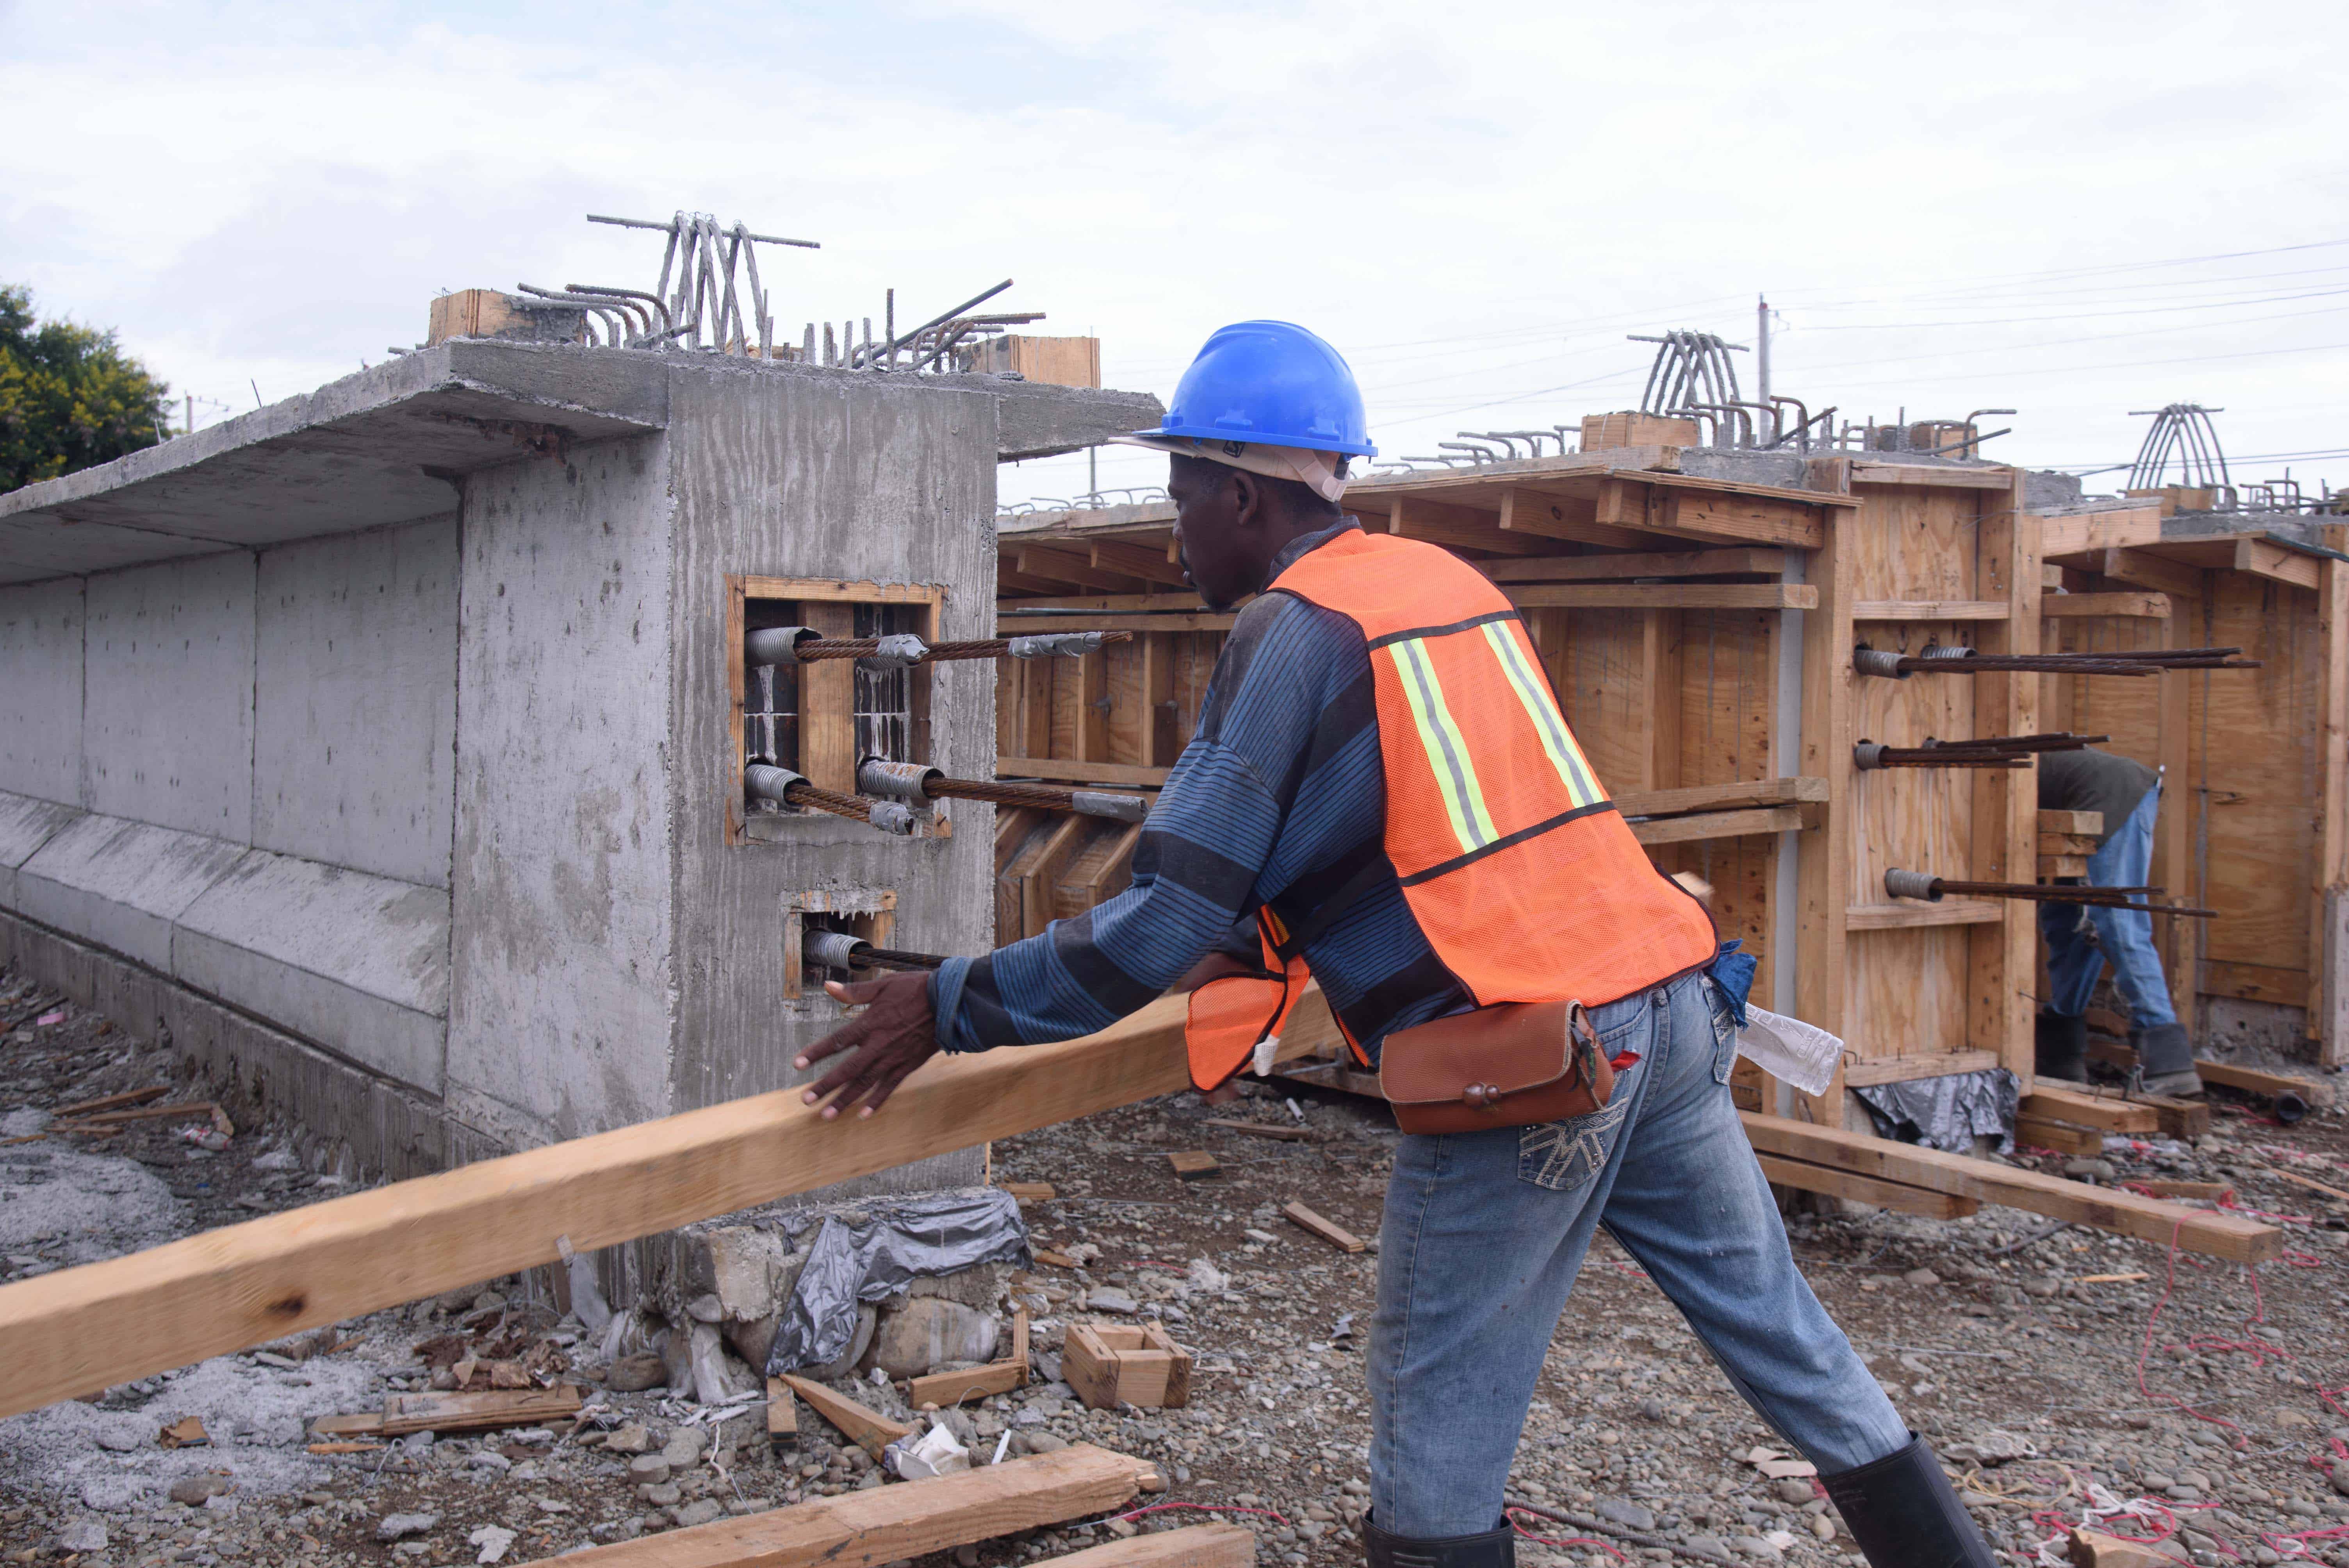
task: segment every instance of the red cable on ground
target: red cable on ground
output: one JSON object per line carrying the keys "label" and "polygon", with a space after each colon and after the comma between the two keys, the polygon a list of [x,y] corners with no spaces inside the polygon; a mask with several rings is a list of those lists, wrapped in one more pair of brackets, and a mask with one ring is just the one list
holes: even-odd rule
{"label": "red cable on ground", "polygon": [[1275,1510],[1214,1504],[1182,1502],[1166,1502],[1149,1505],[1113,1517],[1129,1521],[1147,1514],[1164,1511],[1191,1511],[1244,1514],[1274,1518],[1285,1527],[1293,1527],[1290,1521]]}
{"label": "red cable on ground", "polygon": [[1555,1548],[1595,1546],[1606,1552],[1619,1562],[1629,1563],[1630,1557],[1608,1542],[1595,1538],[1550,1538],[1536,1534],[1518,1522],[1514,1510],[1505,1508],[1505,1517],[1517,1535],[1535,1543]]}

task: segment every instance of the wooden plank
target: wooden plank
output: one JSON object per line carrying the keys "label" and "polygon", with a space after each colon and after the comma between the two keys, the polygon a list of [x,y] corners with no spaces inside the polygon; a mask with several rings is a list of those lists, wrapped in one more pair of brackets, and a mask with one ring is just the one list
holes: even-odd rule
{"label": "wooden plank", "polygon": [[1643,585],[1601,584],[1512,584],[1504,588],[1509,599],[1520,608],[1766,610],[1816,608],[1819,590],[1806,583],[1683,583]]}
{"label": "wooden plank", "polygon": [[[2036,909],[2030,902],[2005,902],[2001,922],[1971,926],[1966,933],[1966,1045],[1993,1051],[2026,1091],[2032,1087],[2035,1063],[2033,1016],[2038,941]],[[1978,627],[1975,645],[1986,654],[2028,655],[2040,650],[2042,594],[2036,518],[2023,511],[2023,471],[2002,468],[2009,483],[2003,510],[1993,510],[1997,497],[1981,495],[1976,523],[1975,592],[1984,597],[2005,595],[2011,617]],[[1984,770],[1971,779],[1971,878],[1992,882],[2029,881],[2035,868],[2036,803],[2035,771]],[[2015,735],[2038,732],[2040,682],[2034,674],[2013,673],[1979,677],[1973,684],[1973,722],[1976,734]]]}
{"label": "wooden plank", "polygon": [[780,1451],[796,1447],[798,1434],[796,1406],[789,1387],[777,1376],[766,1378],[766,1425],[771,1449]]}
{"label": "wooden plank", "polygon": [[51,1113],[54,1119],[62,1119],[139,1105],[164,1097],[170,1092],[168,1086],[154,1085],[105,1096],[60,1108]]}
{"label": "wooden plank", "polygon": [[582,1407],[580,1389],[568,1384],[543,1389],[429,1392],[393,1394],[387,1398],[382,1419],[376,1430],[388,1437],[426,1430],[444,1431],[478,1430],[532,1424],[574,1415]]}
{"label": "wooden plank", "polygon": [[2036,810],[2035,822],[2038,832],[2074,835],[2098,836],[2104,832],[2104,814],[2100,811],[2070,810],[2044,809]]}
{"label": "wooden plank", "polygon": [[2160,509],[2151,506],[2060,516],[2041,516],[2043,557],[2052,560],[2077,556],[2100,555],[2106,549],[2158,543],[2160,539]]}
{"label": "wooden plank", "polygon": [[1030,1375],[1025,1361],[1013,1357],[963,1370],[931,1374],[910,1380],[907,1391],[908,1402],[917,1410],[932,1405],[942,1409],[974,1399],[1009,1393],[1025,1387]]}
{"label": "wooden plank", "polygon": [[[815,787],[841,793],[855,793],[856,752],[854,717],[854,660],[822,660],[801,666],[800,754],[797,769]],[[846,638],[854,635],[854,606],[844,602],[801,601],[801,622],[825,638]]]}
{"label": "wooden plank", "polygon": [[1644,485],[1661,490],[1700,491],[1713,495],[1782,501],[1808,507],[1857,509],[1863,504],[1841,485],[1790,487],[1728,480],[1672,471],[1647,471],[1630,476]]}
{"label": "wooden plank", "polygon": [[2049,619],[2114,617],[2168,619],[2173,614],[2173,601],[2168,594],[2158,593],[2052,593],[2043,595],[2040,614]]}
{"label": "wooden plank", "polygon": [[[1386,499],[1385,533],[1412,538],[1452,549],[1472,549],[1505,555],[1526,555],[1550,552],[1556,547],[1543,538],[1518,531],[1502,531],[1495,512],[1425,497],[1394,495]],[[1365,522],[1371,531],[1379,531],[1374,517]]]}
{"label": "wooden plank", "polygon": [[582,1568],[870,1568],[1101,1513],[1132,1501],[1150,1470],[1141,1462],[1084,1443],[1059,1450],[938,1477],[919,1483],[863,1490],[572,1553],[564,1560]]}
{"label": "wooden plank", "polygon": [[2324,558],[2296,552],[2265,540],[2239,536],[2235,541],[2233,568],[2238,571],[2313,592],[2318,588],[2320,569]]}
{"label": "wooden plank", "polygon": [[1020,1203],[1053,1201],[1057,1196],[1057,1190],[1053,1183],[1040,1181],[1007,1181],[1001,1184],[1004,1190]]}
{"label": "wooden plank", "polygon": [[1025,579],[1043,580],[1126,593],[1146,585],[1128,573],[1095,567],[1088,548],[1081,543],[1061,548],[1023,543],[1018,551],[1017,570]]}
{"label": "wooden plank", "polygon": [[1974,1200],[1769,1155],[1756,1155],[1765,1178],[1775,1185],[1841,1198],[1848,1201],[1936,1219],[1960,1219],[1976,1212],[1981,1205]]}
{"label": "wooden plank", "polygon": [[2333,1098],[2329,1086],[2321,1081],[2283,1074],[2268,1072],[2197,1057],[2194,1068],[2206,1084],[2213,1083],[2272,1099],[2286,1092],[2296,1094],[2311,1106],[2329,1106]]}
{"label": "wooden plank", "polygon": [[2072,1126],[2065,1123],[2019,1114],[2015,1119],[2014,1135],[2019,1143],[2075,1156],[2097,1156],[2103,1152],[2103,1134],[2089,1129]]}
{"label": "wooden plank", "polygon": [[1806,496],[1798,502],[1742,495],[1691,492],[1667,493],[1661,515],[1649,525],[1655,531],[1695,539],[1814,550],[1822,542],[1825,531],[1819,498]]}
{"label": "wooden plank", "polygon": [[1988,1069],[2001,1065],[1998,1054],[1990,1050],[1968,1049],[1945,1052],[1847,1060],[1843,1068],[1846,1082],[1862,1086],[1952,1076]]}
{"label": "wooden plank", "polygon": [[[1311,1141],[1315,1135],[1304,1127],[1286,1125],[1260,1123],[1221,1118],[1204,1119],[1203,1125],[1219,1130],[1279,1140],[1295,1141]],[[1289,1031],[1285,1028],[1282,1038],[1286,1041]]]}
{"label": "wooden plank", "polygon": [[2037,1080],[2031,1094],[2022,1098],[2022,1110],[2042,1119],[2061,1120],[2116,1133],[2141,1133],[2159,1130],[2159,1116],[2153,1107],[2115,1094],[2057,1085],[2046,1080]]}
{"label": "wooden plank", "polygon": [[[2314,854],[2307,870],[2308,903],[2306,1034],[2317,1039],[2319,1064],[2332,1068],[2349,1064],[2349,999],[2327,991],[2328,980],[2337,990],[2343,983],[2342,908],[2349,859],[2349,562],[2301,556],[2317,568],[2315,631],[2317,652],[2313,700],[2316,732]],[[2344,542],[2343,525],[2328,524],[2325,531],[2334,543]]]}
{"label": "wooden plank", "polygon": [[1147,614],[1123,614],[1081,617],[1051,614],[1023,614],[999,611],[996,635],[1008,636],[1034,633],[1081,630],[1122,630],[1141,633],[1158,631],[1229,631],[1237,617],[1236,614],[1179,613]]}
{"label": "wooden plank", "polygon": [[1071,812],[1060,820],[1044,836],[1032,853],[1024,851],[1010,871],[1018,879],[1023,937],[1040,935],[1057,916],[1052,894],[1065,863],[1080,849],[1093,820]]}
{"label": "wooden plank", "polygon": [[1979,622],[2005,620],[2011,609],[2005,601],[1953,600],[1948,601],[1925,600],[1909,601],[1873,600],[1855,603],[1854,619],[1864,622]]}
{"label": "wooden plank", "polygon": [[2013,486],[2015,469],[2002,466],[1978,469],[1855,459],[1851,465],[1851,482],[1855,485],[1864,484],[1971,489],[2006,491]]}
{"label": "wooden plank", "polygon": [[1640,552],[1590,555],[1541,557],[1478,563],[1480,572],[1497,583],[1742,575],[1781,576],[1787,559],[1783,550],[1756,547],[1679,552]]}
{"label": "wooden plank", "polygon": [[1251,1568],[1256,1560],[1256,1535],[1238,1524],[1208,1523],[1171,1530],[1154,1531],[1049,1559],[1054,1568]]}
{"label": "wooden plank", "polygon": [[1937,903],[1916,903],[1852,905],[1846,910],[1846,929],[1852,932],[1912,929],[1943,926],[1994,924],[2006,917],[2006,904],[2000,901],[1948,897]]}
{"label": "wooden plank", "polygon": [[2040,856],[2091,856],[2100,848],[2096,834],[2052,832],[2043,830],[2037,834],[2036,846]]}
{"label": "wooden plank", "polygon": [[2271,1166],[2265,1174],[2326,1195],[2344,1202],[2349,1202],[2349,1191],[2315,1181],[2282,1168]]}
{"label": "wooden plank", "polygon": [[1094,539],[1087,542],[1090,562],[1096,569],[1119,573],[1150,582],[1188,588],[1181,565],[1168,560],[1164,551],[1137,543],[1108,539]]}
{"label": "wooden plank", "polygon": [[2127,1185],[2144,1190],[2157,1197],[2220,1202],[2234,1196],[2237,1188],[2233,1182],[2172,1180],[2132,1180]]}
{"label": "wooden plank", "polygon": [[1172,1151],[1166,1156],[1175,1175],[1183,1181],[1191,1181],[1220,1177],[1223,1173],[1221,1165],[1212,1155],[1201,1150]]}
{"label": "wooden plank", "polygon": [[1825,803],[1830,791],[1827,779],[1813,777],[1798,777],[1619,793],[1612,799],[1623,815],[1651,817],[1774,805]]}
{"label": "wooden plank", "polygon": [[[1106,614],[1127,613],[1205,613],[1207,606],[1195,592],[1126,594],[1102,593],[999,600],[998,612],[1007,614],[1045,611],[1082,611]],[[1090,623],[1075,615],[1063,616],[1063,623],[1075,629],[1090,629]]]}
{"label": "wooden plank", "polygon": [[2143,550],[2116,548],[2105,551],[2098,567],[2100,574],[2114,581],[2157,591],[2179,598],[2198,599],[2203,596],[2203,573],[2199,569],[2169,561]]}
{"label": "wooden plank", "polygon": [[1365,1250],[1366,1243],[1348,1231],[1327,1219],[1299,1202],[1292,1201],[1283,1205],[1282,1212],[1292,1222],[1330,1243],[1350,1254]]}
{"label": "wooden plank", "polygon": [[807,1377],[784,1373],[780,1379],[832,1426],[878,1460],[887,1444],[919,1431],[919,1426],[895,1422],[854,1400]]}
{"label": "wooden plank", "polygon": [[[1856,553],[1846,533],[1857,527],[1857,513],[1839,513],[1809,563],[1808,577],[1820,589],[1820,608],[1805,615],[1802,631],[1799,738],[1802,775],[1826,779],[1829,785],[1823,829],[1796,837],[1795,979],[1792,1014],[1838,1037],[1844,1036],[1847,982],[1851,837],[1844,823],[1853,770],[1852,697]],[[1840,1064],[1825,1094],[1795,1097],[1796,1114],[1824,1124],[1841,1126],[1844,1112],[1843,1069]],[[1814,489],[1849,495],[1851,459],[1838,457],[1807,460],[1806,480]]]}
{"label": "wooden plank", "polygon": [[1074,783],[1112,784],[1149,788],[1163,787],[1172,769],[1167,768],[1099,762],[1082,762],[1069,758],[1007,756],[997,758],[996,772],[997,779],[1027,779]]}
{"label": "wooden plank", "polygon": [[2035,861],[2035,877],[2041,881],[2052,881],[2063,878],[2085,878],[2088,874],[2087,862],[2089,856],[2083,855],[2039,853]]}
{"label": "wooden plank", "polygon": [[1677,469],[1680,449],[1669,446],[1624,447],[1548,458],[1480,464],[1472,469],[1428,469],[1406,474],[1381,475],[1349,484],[1347,506],[1351,511],[1357,500],[1375,502],[1395,494],[1428,494],[1482,486],[1496,488],[1538,481]]}
{"label": "wooden plank", "polygon": [[1801,810],[1792,805],[1637,820],[1630,824],[1634,837],[1643,845],[1651,846],[1686,841],[1748,837],[1799,830],[1804,826]]}
{"label": "wooden plank", "polygon": [[2235,1215],[2200,1212],[2115,1189],[2093,1187],[2033,1171],[1826,1128],[1744,1111],[1740,1117],[1756,1150],[2016,1208],[2166,1244],[2174,1237],[2184,1249],[2240,1264],[2271,1260],[2282,1249],[2282,1231]]}
{"label": "wooden plank", "polygon": [[[824,1119],[792,1088],[770,1092],[223,1226],[149,1250],[0,1285],[0,1417],[533,1266],[555,1264],[569,1247],[589,1251],[1189,1087],[1182,1035],[1187,999],[1164,997],[1096,1036],[1020,1049],[936,1057],[904,1083],[876,1119]],[[1309,990],[1282,1041],[1281,1058],[1295,1058],[1329,1014],[1317,988]]]}

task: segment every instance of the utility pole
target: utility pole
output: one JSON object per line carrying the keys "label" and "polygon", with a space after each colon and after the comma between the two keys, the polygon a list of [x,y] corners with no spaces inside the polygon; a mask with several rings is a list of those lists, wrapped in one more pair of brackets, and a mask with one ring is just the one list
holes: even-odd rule
{"label": "utility pole", "polygon": [[1758,400],[1766,405],[1771,396],[1770,321],[1771,312],[1764,296],[1757,294],[1758,356],[1757,364],[1759,387]]}
{"label": "utility pole", "polygon": [[186,425],[184,433],[191,434],[193,430],[192,393],[185,395],[186,413]]}

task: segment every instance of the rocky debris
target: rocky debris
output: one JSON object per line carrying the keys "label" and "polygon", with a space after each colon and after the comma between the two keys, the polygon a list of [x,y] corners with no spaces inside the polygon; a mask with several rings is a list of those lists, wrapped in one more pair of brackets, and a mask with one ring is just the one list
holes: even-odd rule
{"label": "rocky debris", "polygon": [[410,1536],[423,1534],[436,1528],[440,1522],[440,1514],[424,1512],[401,1512],[388,1514],[379,1519],[375,1528],[375,1539],[383,1542],[397,1542]]}
{"label": "rocky debris", "polygon": [[466,1537],[467,1542],[479,1550],[475,1562],[481,1564],[493,1564],[501,1562],[518,1536],[515,1531],[495,1525],[486,1524],[474,1528]]}
{"label": "rocky debris", "polygon": [[950,1362],[982,1363],[994,1359],[1002,1327],[1000,1318],[943,1295],[911,1297],[902,1307],[881,1317],[870,1357],[871,1363],[895,1379],[923,1376]]}
{"label": "rocky debris", "polygon": [[210,1472],[184,1476],[172,1482],[166,1491],[171,1501],[189,1506],[202,1506],[213,1497],[226,1495],[233,1491],[234,1483],[229,1476]]}

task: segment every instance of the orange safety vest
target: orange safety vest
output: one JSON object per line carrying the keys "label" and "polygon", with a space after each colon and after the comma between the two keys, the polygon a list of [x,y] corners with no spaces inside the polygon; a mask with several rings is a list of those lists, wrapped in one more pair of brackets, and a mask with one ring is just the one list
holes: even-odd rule
{"label": "orange safety vest", "polygon": [[[1302,556],[1268,586],[1352,619],[1369,641],[1387,795],[1384,848],[1408,905],[1433,949],[1478,1006],[1574,999],[1592,1007],[1624,997],[1713,961],[1718,947],[1711,919],[1695,899],[1656,870],[1611,802],[1567,725],[1515,607],[1485,576],[1442,548],[1405,538],[1350,531]],[[1193,1082],[1204,1089],[1222,1084],[1247,1065],[1258,1043],[1279,1034],[1309,976],[1299,950],[1328,921],[1316,911],[1313,932],[1291,933],[1268,910],[1258,912],[1264,965],[1257,974],[1216,979],[1191,994],[1186,1037]]]}

